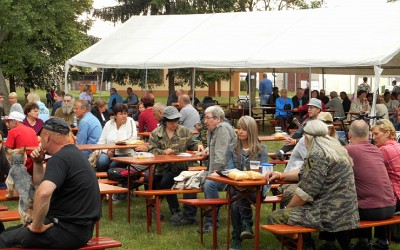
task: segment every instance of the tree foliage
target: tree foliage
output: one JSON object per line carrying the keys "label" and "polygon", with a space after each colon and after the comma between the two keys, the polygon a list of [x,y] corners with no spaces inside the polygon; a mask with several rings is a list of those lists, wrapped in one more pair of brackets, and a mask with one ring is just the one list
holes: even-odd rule
{"label": "tree foliage", "polygon": [[37,0],[33,1],[21,0],[0,0],[0,21],[0,66],[6,78],[16,79],[16,83],[27,88],[45,88],[51,82],[63,75],[63,67],[65,60],[89,46],[90,40],[85,32],[91,27],[91,21],[78,20],[81,14],[90,10],[92,6],[92,0]]}

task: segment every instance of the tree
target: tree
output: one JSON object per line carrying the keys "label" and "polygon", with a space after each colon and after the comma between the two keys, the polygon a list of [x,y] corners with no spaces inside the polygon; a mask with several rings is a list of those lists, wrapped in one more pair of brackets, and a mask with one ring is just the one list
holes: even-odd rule
{"label": "tree", "polygon": [[47,84],[55,79],[57,75],[62,74],[63,69],[62,67],[67,59],[90,45],[86,32],[91,25],[91,21],[80,21],[79,18],[82,13],[89,11],[92,5],[92,0],[60,0],[56,1],[46,0],[25,1],[5,0],[0,0],[0,13],[7,13],[0,16],[0,85],[6,84],[1,80],[4,79],[3,75],[10,80],[10,90],[15,89],[15,84],[19,84],[27,89],[32,88],[45,88]]}

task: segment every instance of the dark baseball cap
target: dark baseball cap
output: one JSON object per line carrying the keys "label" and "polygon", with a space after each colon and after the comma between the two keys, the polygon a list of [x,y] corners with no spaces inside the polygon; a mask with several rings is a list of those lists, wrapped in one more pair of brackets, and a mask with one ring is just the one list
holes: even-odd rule
{"label": "dark baseball cap", "polygon": [[67,133],[68,135],[70,131],[70,127],[69,125],[65,120],[61,118],[55,117],[56,118],[51,118],[44,123],[42,129],[44,129],[58,133],[66,135]]}

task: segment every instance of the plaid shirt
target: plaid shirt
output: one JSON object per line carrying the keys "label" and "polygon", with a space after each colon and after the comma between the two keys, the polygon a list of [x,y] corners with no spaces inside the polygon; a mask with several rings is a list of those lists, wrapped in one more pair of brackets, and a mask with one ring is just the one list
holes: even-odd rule
{"label": "plaid shirt", "polygon": [[392,183],[393,189],[397,198],[400,199],[400,144],[398,143],[394,140],[388,140],[386,143],[379,148],[384,158],[384,163],[387,169],[389,176],[390,179]]}

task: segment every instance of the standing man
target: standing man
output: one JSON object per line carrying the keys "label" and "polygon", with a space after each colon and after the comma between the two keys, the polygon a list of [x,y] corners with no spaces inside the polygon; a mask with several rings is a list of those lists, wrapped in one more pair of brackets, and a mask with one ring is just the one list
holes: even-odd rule
{"label": "standing man", "polygon": [[267,73],[264,73],[263,76],[264,77],[262,81],[261,79],[259,86],[259,89],[260,105],[263,106],[267,105],[268,103],[269,98],[272,93],[272,87],[273,89],[272,82],[272,81],[267,78]]}
{"label": "standing man", "polygon": [[358,93],[360,90],[364,90],[367,94],[368,93],[372,92],[370,91],[371,89],[368,83],[367,82],[368,78],[367,77],[363,77],[363,82],[360,84],[359,85],[357,91]]}
{"label": "standing man", "polygon": [[[221,107],[217,106],[210,106],[205,110],[204,119],[208,130],[207,135],[207,144],[209,146],[205,149],[204,154],[209,156],[208,163],[208,175],[214,176],[218,176],[217,171],[225,170],[226,166],[228,165],[227,158],[228,151],[236,142],[236,134],[230,124],[224,121],[225,119],[225,114]],[[204,186],[204,192],[205,198],[219,198],[219,191],[223,191],[225,189],[226,185],[222,183],[209,180],[206,179]],[[211,214],[206,214],[206,222],[203,229],[203,233],[207,233],[212,232],[212,218]]]}
{"label": "standing man", "polygon": [[[54,116],[57,117],[64,119],[70,126],[73,125],[74,125],[74,119],[75,113],[73,112],[74,106],[74,98],[73,96],[69,94],[65,94],[65,95],[62,102],[62,106],[56,110]],[[57,105],[55,104],[53,108]]]}
{"label": "standing man", "polygon": [[65,93],[66,92],[58,90],[56,91],[55,92],[54,97],[55,103],[53,105],[52,109],[51,116],[54,116],[57,109],[61,107],[63,102],[63,100]]}
{"label": "standing man", "polygon": [[110,114],[112,114],[112,109],[115,104],[119,103],[123,103],[123,100],[121,96],[120,96],[115,88],[111,88],[110,91],[110,98],[108,104],[108,109]]}
{"label": "standing man", "polygon": [[399,96],[400,92],[400,86],[397,86],[397,81],[395,80],[392,81],[392,85],[393,87],[392,92],[397,93]]}
{"label": "standing man", "polygon": [[181,94],[178,99],[179,107],[181,107],[180,114],[181,114],[180,123],[191,131],[195,130],[195,124],[200,122],[200,116],[197,110],[191,105],[190,98],[188,95],[184,94]]}
{"label": "standing man", "polygon": [[[80,121],[78,127],[79,127],[76,140],[76,145],[83,144],[97,144],[102,132],[102,128],[100,123],[98,119],[89,111],[91,111],[90,104],[85,100],[80,100],[75,103],[74,111],[77,117]],[[88,158],[92,151],[81,151]]]}
{"label": "standing man", "polygon": [[325,108],[335,110],[334,115],[334,117],[344,117],[345,115],[342,103],[342,101],[340,100],[336,91],[331,91],[330,94],[331,99],[325,106]]}
{"label": "standing man", "polygon": [[[16,111],[12,111],[6,119],[6,123],[9,129],[8,136],[6,141],[5,146],[11,149],[21,148],[26,147],[37,147],[39,144],[38,137],[35,131],[31,128],[26,126],[22,123],[26,116]],[[33,169],[33,162],[32,158],[27,158],[25,165],[29,173],[32,173]],[[27,150],[28,156],[31,152]]]}
{"label": "standing man", "polygon": [[[70,129],[67,123],[59,118],[52,118],[45,122],[40,135],[42,139],[41,146],[33,151],[31,155],[35,162],[33,177],[34,184],[38,185],[33,204],[33,222],[27,226],[21,227],[3,232],[0,236],[0,248],[22,247],[27,248],[61,248],[76,249],[84,246],[92,237],[95,223],[101,216],[101,202],[98,182],[93,169],[89,164],[87,160],[73,144],[69,144],[69,136]],[[45,154],[53,155],[47,162],[47,168],[42,167]]]}

